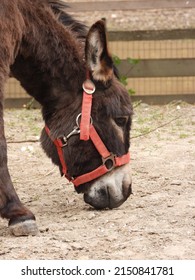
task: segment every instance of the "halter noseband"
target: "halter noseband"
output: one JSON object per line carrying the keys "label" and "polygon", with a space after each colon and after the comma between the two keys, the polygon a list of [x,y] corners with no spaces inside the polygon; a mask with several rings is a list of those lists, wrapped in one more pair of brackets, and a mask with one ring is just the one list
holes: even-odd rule
{"label": "halter noseband", "polygon": [[[118,157],[108,150],[101,139],[94,126],[93,121],[91,116],[92,98],[96,88],[92,81],[88,78],[83,84],[83,91],[82,110],[81,114],[78,115],[76,119],[76,125],[70,133],[66,136],[54,139],[50,135],[50,131],[46,124],[45,128],[46,132],[55,145],[57,149],[58,154],[62,167],[62,172],[67,179],[73,183],[75,187],[80,185],[91,181],[109,172],[115,168],[125,164],[130,161],[130,153],[125,154],[122,156]],[[72,136],[80,133],[80,140],[88,141],[90,139],[93,143],[97,150],[101,156],[102,160],[102,165],[101,165],[92,171],[79,176],[75,178],[72,178],[69,176],[63,153],[63,148],[68,145],[68,139]],[[80,123],[79,125],[79,120],[81,117]]]}

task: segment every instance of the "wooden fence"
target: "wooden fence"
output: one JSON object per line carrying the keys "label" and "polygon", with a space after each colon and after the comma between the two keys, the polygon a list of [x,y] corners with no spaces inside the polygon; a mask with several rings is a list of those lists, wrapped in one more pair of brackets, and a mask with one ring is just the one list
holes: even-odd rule
{"label": "wooden fence", "polygon": [[[112,53],[120,58],[120,62],[118,66],[120,74],[127,77],[127,88],[133,89],[135,93],[133,100],[140,99],[145,102],[154,103],[166,103],[175,99],[180,99],[191,103],[195,103],[195,29],[175,29],[173,30],[160,30],[138,31],[109,31],[108,36],[109,42]],[[138,1],[131,1],[87,2],[81,2],[69,3],[71,11],[90,11],[94,9],[97,11],[105,10],[109,5],[109,10],[117,10],[163,8],[195,8],[195,1],[172,0],[160,1],[156,0]],[[20,105],[26,102],[26,95],[19,85],[14,79],[11,79],[7,86],[6,104],[12,106],[14,101],[14,106]],[[129,58],[136,59],[138,63],[129,63]]]}
{"label": "wooden fence", "polygon": [[[128,77],[128,87],[135,89],[135,95],[132,99],[141,99],[144,101],[155,103],[164,103],[176,99],[184,100],[191,103],[195,103],[195,30],[166,30],[152,31],[139,31],[109,32],[109,39],[113,52],[118,53],[118,57],[122,58],[121,62],[118,66],[120,74]],[[127,58],[139,59],[139,63],[131,64]]]}

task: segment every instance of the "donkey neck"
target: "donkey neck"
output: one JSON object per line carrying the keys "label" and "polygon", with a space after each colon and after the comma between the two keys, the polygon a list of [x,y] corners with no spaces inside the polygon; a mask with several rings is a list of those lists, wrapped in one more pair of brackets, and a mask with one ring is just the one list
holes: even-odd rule
{"label": "donkey neck", "polygon": [[58,22],[50,11],[44,10],[44,15],[42,15],[43,11],[36,6],[36,13],[33,8],[29,11],[32,13],[32,17],[25,17],[25,11],[23,16],[26,27],[20,49],[14,63],[11,67],[11,71],[13,76],[20,81],[25,90],[39,102],[44,107],[46,107],[53,102],[52,108],[56,104],[64,103],[61,105],[65,106],[71,103],[74,98],[76,97],[84,79],[85,71],[85,64],[83,60],[84,47],[82,41],[76,38],[75,34]]}

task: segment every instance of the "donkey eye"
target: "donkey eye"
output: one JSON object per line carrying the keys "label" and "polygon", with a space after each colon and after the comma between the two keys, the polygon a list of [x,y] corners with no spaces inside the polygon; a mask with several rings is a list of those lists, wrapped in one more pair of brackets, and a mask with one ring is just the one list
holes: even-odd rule
{"label": "donkey eye", "polygon": [[124,116],[126,117],[119,117],[115,118],[115,122],[118,126],[123,127],[127,124],[128,118],[129,117]]}

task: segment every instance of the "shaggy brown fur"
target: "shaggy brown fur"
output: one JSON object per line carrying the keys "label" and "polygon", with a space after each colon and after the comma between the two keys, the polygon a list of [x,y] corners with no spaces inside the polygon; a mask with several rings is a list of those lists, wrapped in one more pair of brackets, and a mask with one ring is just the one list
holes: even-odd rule
{"label": "shaggy brown fur", "polygon": [[[86,68],[85,55],[85,38],[87,34],[85,26],[72,19],[64,10],[64,5],[60,1],[40,0],[0,0],[0,120],[0,213],[2,217],[8,219],[10,225],[29,219],[35,219],[34,215],[21,203],[13,187],[7,166],[7,148],[4,134],[3,105],[4,85],[10,74],[19,80],[26,91],[42,105],[43,117],[50,129],[53,136],[58,137],[71,130],[77,116],[81,109],[82,89],[82,84],[85,79]],[[91,53],[98,52],[95,45],[89,47],[88,56],[93,62],[87,63],[89,69],[94,62],[95,69],[91,69],[91,77],[98,88],[93,103],[92,114],[96,128],[109,149],[119,156],[125,154],[129,147],[129,133],[132,111],[128,95],[113,75],[111,58],[107,52],[102,52],[100,60]],[[71,176],[79,175],[94,169],[101,164],[101,159],[91,143],[78,143],[79,139],[75,137],[70,139],[70,147],[64,151],[65,158],[69,155],[67,163]],[[125,144],[120,140],[108,125],[110,117],[116,121],[124,115],[128,117],[123,125]],[[43,130],[42,137],[42,145],[48,156],[61,168],[55,147]],[[99,28],[103,28],[103,22],[92,28],[96,30],[88,34],[88,38],[92,37]],[[82,191],[90,185],[81,186],[77,191]]]}

